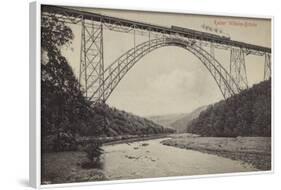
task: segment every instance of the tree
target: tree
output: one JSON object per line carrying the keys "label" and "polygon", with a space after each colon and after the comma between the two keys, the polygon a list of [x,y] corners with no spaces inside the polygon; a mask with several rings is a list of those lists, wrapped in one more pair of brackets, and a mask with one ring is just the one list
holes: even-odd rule
{"label": "tree", "polygon": [[97,142],[94,142],[90,143],[86,146],[85,151],[90,162],[86,162],[82,164],[82,167],[87,168],[92,168],[99,167],[101,165],[100,161],[100,157],[103,152],[103,149],[99,148],[101,147],[101,143]]}
{"label": "tree", "polygon": [[64,23],[60,21],[54,16],[41,16],[41,51],[42,55],[41,62],[41,114],[42,121],[41,123],[42,135],[42,143],[49,144],[45,141],[49,135],[57,136],[54,144],[56,151],[64,150],[64,147],[75,147],[61,145],[66,142],[65,137],[73,138],[71,140],[67,140],[67,142],[75,142],[74,135],[80,131],[79,126],[85,124],[93,114],[89,105],[83,96],[80,90],[80,86],[71,68],[66,59],[62,54],[60,49],[64,46],[69,45],[74,36],[71,29]]}

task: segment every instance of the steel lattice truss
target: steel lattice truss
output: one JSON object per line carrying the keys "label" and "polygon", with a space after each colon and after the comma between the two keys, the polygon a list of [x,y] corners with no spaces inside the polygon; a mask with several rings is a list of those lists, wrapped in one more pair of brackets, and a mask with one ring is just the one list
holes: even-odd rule
{"label": "steel lattice truss", "polygon": [[265,53],[265,57],[264,70],[264,80],[266,80],[270,78],[271,76],[271,54],[267,53]]}
{"label": "steel lattice truss", "polygon": [[[86,98],[94,104],[98,102],[103,102],[107,100],[118,84],[130,69],[144,56],[156,49],[167,46],[175,46],[183,48],[190,52],[197,57],[210,73],[216,82],[224,98],[227,98],[240,92],[244,89],[248,88],[247,74],[245,62],[245,56],[250,55],[261,56],[265,56],[264,69],[264,80],[271,78],[271,49],[241,42],[219,38],[208,37],[207,33],[202,33],[198,35],[197,31],[188,33],[175,31],[170,28],[122,19],[97,14],[59,7],[49,6],[42,6],[42,16],[52,17],[56,17],[58,21],[70,24],[77,24],[81,25],[81,49],[79,81]],[[104,29],[116,32],[128,33],[134,35],[134,47],[125,52],[106,68],[104,68],[103,45],[103,33]],[[226,70],[218,61],[215,57],[215,49],[222,49],[230,52],[229,70]],[[140,44],[136,44],[136,35],[148,36],[148,40]],[[209,47],[208,51],[203,47]]]}
{"label": "steel lattice truss", "polygon": [[243,49],[239,48],[231,48],[230,61],[230,66],[229,71],[231,75],[239,86],[243,89],[248,88],[247,74],[246,69],[245,61],[245,57]]}
{"label": "steel lattice truss", "polygon": [[[99,23],[92,22],[91,24],[86,24],[84,20],[82,22],[81,41],[80,64],[79,81],[87,98],[91,96],[93,101],[96,101],[95,97],[91,95],[95,93],[99,97],[103,97],[103,89],[98,87],[102,85],[104,78],[103,47],[103,25]],[[95,89],[100,89],[97,93]],[[95,81],[95,83],[92,82]]]}

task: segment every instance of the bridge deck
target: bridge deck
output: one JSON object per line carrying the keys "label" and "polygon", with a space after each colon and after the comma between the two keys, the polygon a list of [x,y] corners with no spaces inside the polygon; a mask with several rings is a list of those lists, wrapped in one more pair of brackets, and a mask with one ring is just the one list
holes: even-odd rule
{"label": "bridge deck", "polygon": [[[144,30],[156,32],[168,34],[179,34],[185,37],[195,39],[216,43],[231,46],[237,47],[263,52],[271,53],[271,48],[250,44],[220,37],[213,37],[209,35],[209,33],[197,31],[194,32],[190,31],[189,32],[185,31],[180,31],[167,27],[156,25],[125,19],[114,17],[88,12],[68,8],[49,5],[42,5],[42,11],[52,13],[79,18],[83,17],[84,19],[96,21],[100,22],[105,23],[130,27],[135,27],[133,28]],[[200,34],[197,33],[200,32]]]}

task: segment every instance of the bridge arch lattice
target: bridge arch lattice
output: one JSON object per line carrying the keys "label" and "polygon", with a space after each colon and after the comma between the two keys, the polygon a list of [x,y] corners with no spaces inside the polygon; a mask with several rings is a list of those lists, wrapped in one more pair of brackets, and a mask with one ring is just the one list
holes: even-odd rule
{"label": "bridge arch lattice", "polygon": [[103,74],[104,78],[103,82],[98,85],[94,84],[100,81],[94,80],[87,88],[91,88],[94,86],[98,86],[93,92],[89,99],[94,102],[106,101],[119,83],[129,70],[143,57],[154,50],[162,47],[169,46],[175,46],[183,48],[195,55],[207,69],[210,73],[216,82],[224,98],[229,97],[241,91],[241,89],[232,77],[227,71],[212,55],[192,41],[175,38],[159,38],[144,42],[130,49],[119,57],[110,65],[105,69]]}

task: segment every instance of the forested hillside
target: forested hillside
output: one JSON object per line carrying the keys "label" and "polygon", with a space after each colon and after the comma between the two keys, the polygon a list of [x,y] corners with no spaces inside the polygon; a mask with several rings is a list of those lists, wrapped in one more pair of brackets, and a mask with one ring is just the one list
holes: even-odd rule
{"label": "forested hillside", "polygon": [[198,134],[204,136],[223,136],[227,137],[246,136],[271,136],[271,80],[267,80],[253,86],[253,87],[243,91],[239,94],[217,103],[208,107],[206,110],[201,112],[198,118],[194,119],[187,127],[187,132],[192,133]]}
{"label": "forested hillside", "polygon": [[[68,45],[73,40],[73,34],[70,28],[63,23],[58,21],[57,17],[42,17],[41,24],[41,73],[41,134],[42,152],[52,149],[56,151],[67,150],[71,150],[76,148],[75,137],[74,139],[75,134],[79,133],[80,126],[86,125],[90,125],[93,114],[90,106],[83,96],[78,82],[75,77],[73,72],[66,59],[62,54],[60,50],[62,46]],[[54,146],[50,148],[50,144],[55,144]]]}
{"label": "forested hillside", "polygon": [[43,151],[53,149],[56,151],[73,150],[77,146],[75,136],[114,136],[132,134],[132,135],[145,134],[150,134],[169,133],[174,131],[165,128],[148,120],[110,107],[105,104],[100,104],[94,107],[83,97],[83,93],[80,89],[80,85],[66,59],[60,51],[61,47],[71,43],[74,36],[70,28],[63,23],[58,21],[57,17],[42,17],[41,34],[42,44],[41,79],[41,131],[42,147]]}
{"label": "forested hillside", "polygon": [[106,104],[99,103],[93,108],[94,116],[92,119],[93,121],[91,125],[85,126],[82,128],[80,134],[84,136],[92,136],[96,135],[96,131],[94,129],[99,128],[102,130],[98,133],[102,136],[106,136],[131,135],[156,134],[167,133],[171,133],[175,131],[172,129],[166,128],[149,120],[124,111],[119,110],[115,108],[111,108]]}

